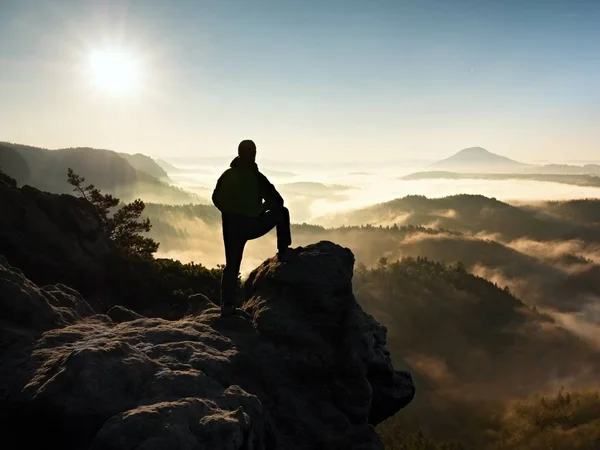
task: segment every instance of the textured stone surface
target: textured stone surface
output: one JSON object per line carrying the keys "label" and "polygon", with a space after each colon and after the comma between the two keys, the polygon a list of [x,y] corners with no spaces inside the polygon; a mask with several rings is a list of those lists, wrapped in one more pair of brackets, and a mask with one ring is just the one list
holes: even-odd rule
{"label": "textured stone surface", "polygon": [[[394,371],[385,344],[386,330],[356,304],[351,287],[353,257],[350,251],[327,241],[297,250],[284,263],[273,257],[252,272],[246,287],[249,295],[239,315],[221,319],[218,309],[199,295],[190,314],[177,321],[141,317],[123,308],[114,308],[105,315],[96,315],[77,292],[60,285],[39,288],[0,258],[0,351],[1,419],[12,431],[26,424],[44,435],[46,445],[65,449],[298,449],[381,449],[383,445],[372,426],[410,402],[415,391],[409,374]],[[18,437],[21,448],[35,437],[12,433],[6,439]]]}
{"label": "textured stone surface", "polygon": [[30,186],[16,187],[7,176],[0,176],[0,255],[4,255],[12,265],[18,267],[31,279],[40,285],[61,282],[72,287],[89,288],[90,292],[102,284],[104,275],[102,261],[114,248],[112,242],[102,231],[99,217],[93,205],[87,201],[68,195],[58,195],[40,191]]}

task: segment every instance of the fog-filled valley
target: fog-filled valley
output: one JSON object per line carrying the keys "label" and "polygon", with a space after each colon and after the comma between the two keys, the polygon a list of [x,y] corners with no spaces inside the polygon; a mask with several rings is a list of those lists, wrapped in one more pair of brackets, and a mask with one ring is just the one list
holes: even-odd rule
{"label": "fog-filled valley", "polygon": [[[502,177],[490,170],[487,177],[472,171],[450,179],[406,176],[438,167],[438,163],[416,160],[365,164],[343,163],[336,167],[270,161],[258,165],[284,198],[291,215],[293,248],[328,240],[350,249],[355,257],[353,288],[358,304],[388,328],[388,345],[394,365],[412,373],[418,394],[410,405],[378,427],[382,437],[390,449],[530,449],[557,448],[592,449],[600,440],[600,398],[597,393],[600,370],[600,204],[598,183],[570,183]],[[127,200],[140,197],[145,203],[144,215],[153,224],[148,236],[160,244],[156,256],[218,269],[224,262],[220,212],[209,201],[217,178],[230,165],[227,158],[152,158],[91,149],[48,150],[3,143],[0,147],[1,169],[20,184],[62,194],[74,191],[66,180],[68,166],[101,189]],[[276,252],[275,230],[246,245],[241,271],[242,278]],[[575,165],[564,165],[555,172],[577,172]],[[598,181],[589,166],[578,173]],[[515,178],[534,169],[515,168]],[[545,174],[555,166],[535,166]]]}
{"label": "fog-filled valley", "polygon": [[[600,202],[596,188],[529,180],[403,180],[399,175],[412,169],[399,165],[362,172],[314,170],[298,176],[272,174],[271,178],[285,198],[293,219],[292,234],[295,247],[326,239],[351,248],[356,257],[354,292],[361,306],[389,328],[388,343],[395,365],[411,370],[418,390],[415,400],[404,411],[378,427],[389,448],[481,448],[541,449],[553,444],[560,448],[587,448],[597,440],[600,399],[597,393],[600,365]],[[219,214],[211,205],[170,207],[151,204],[146,211],[156,227],[150,232],[160,243],[162,256],[215,265],[223,262]],[[247,245],[242,268],[243,276],[275,251],[275,232]],[[536,418],[541,415],[557,426],[550,431]],[[203,174],[207,188],[202,194],[209,197],[210,174]],[[548,395],[544,401],[536,395]]]}

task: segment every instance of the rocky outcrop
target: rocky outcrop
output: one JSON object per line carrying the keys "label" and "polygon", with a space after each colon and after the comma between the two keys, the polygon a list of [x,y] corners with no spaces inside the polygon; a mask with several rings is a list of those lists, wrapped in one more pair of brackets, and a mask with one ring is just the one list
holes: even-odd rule
{"label": "rocky outcrop", "polygon": [[17,187],[15,182],[3,174],[0,178],[0,251],[12,264],[22,270],[31,279],[39,284],[45,284],[61,282],[67,285],[90,291],[101,284],[103,275],[102,259],[112,251],[113,244],[100,228],[100,219],[93,205],[86,201],[70,195],[57,195],[41,191],[29,186]]}
{"label": "rocky outcrop", "polygon": [[[289,376],[299,375],[298,384],[302,386],[302,371],[308,371],[321,382],[325,392],[353,392],[341,405],[332,398],[329,404],[325,395],[321,397],[322,403],[320,411],[324,423],[337,412],[341,412],[353,423],[379,423],[411,402],[414,389],[409,373],[393,371],[389,352],[385,347],[387,330],[357,304],[353,294],[351,281],[353,272],[354,256],[350,250],[328,242],[322,242],[304,248],[296,249],[284,264],[275,258],[267,261],[250,274],[246,283],[247,300],[244,309],[252,314],[255,327],[261,335],[275,342],[302,343],[295,351],[292,359],[281,346],[276,359],[289,360],[295,364],[284,364],[281,369],[289,372]],[[277,411],[276,417],[293,420],[294,414],[289,411]],[[345,387],[343,380],[349,382]]]}
{"label": "rocky outcrop", "polygon": [[[222,449],[226,450],[309,449],[383,449],[373,426],[411,401],[415,391],[409,374],[394,371],[385,344],[387,330],[360,309],[352,293],[351,282],[354,258],[351,252],[330,242],[323,242],[296,250],[284,261],[274,258],[266,261],[251,274],[246,285],[248,297],[238,316],[221,318],[218,310],[206,297],[196,296],[185,318],[174,321],[142,317],[123,308],[112,309],[107,315],[96,315],[75,291],[60,285],[37,287],[4,260],[0,258],[0,402],[0,422],[8,426],[3,441],[10,448],[27,448],[41,435],[45,446],[69,449]],[[37,432],[23,435],[19,430],[25,426]]]}

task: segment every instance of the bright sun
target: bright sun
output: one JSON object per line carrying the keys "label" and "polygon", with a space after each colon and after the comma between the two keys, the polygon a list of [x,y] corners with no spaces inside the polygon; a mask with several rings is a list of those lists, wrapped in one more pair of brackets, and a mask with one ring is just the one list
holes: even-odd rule
{"label": "bright sun", "polygon": [[92,80],[97,87],[109,92],[124,94],[132,91],[139,87],[139,67],[137,61],[131,55],[119,50],[106,49],[93,52],[89,54],[88,62],[88,66]]}

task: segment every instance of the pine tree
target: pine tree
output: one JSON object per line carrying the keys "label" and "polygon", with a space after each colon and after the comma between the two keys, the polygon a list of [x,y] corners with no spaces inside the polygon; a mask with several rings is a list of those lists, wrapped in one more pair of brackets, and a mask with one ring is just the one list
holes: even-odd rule
{"label": "pine tree", "polygon": [[72,169],[68,168],[67,177],[68,183],[74,186],[74,190],[81,197],[93,204],[100,215],[102,228],[113,242],[121,249],[129,254],[147,257],[151,257],[153,253],[157,251],[159,244],[152,239],[139,234],[150,231],[151,225],[149,218],[139,219],[146,205],[141,199],[137,199],[130,203],[124,205],[111,216],[111,210],[119,205],[120,199],[116,198],[109,194],[102,194],[92,183],[84,187],[85,178],[75,173]]}

